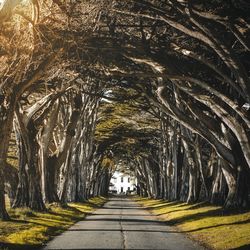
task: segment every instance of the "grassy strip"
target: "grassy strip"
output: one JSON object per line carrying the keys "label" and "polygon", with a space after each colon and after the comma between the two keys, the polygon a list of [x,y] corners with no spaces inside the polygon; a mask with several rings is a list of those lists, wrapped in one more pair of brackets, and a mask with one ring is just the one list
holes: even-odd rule
{"label": "grassy strip", "polygon": [[225,211],[222,207],[216,206],[206,203],[189,204],[178,202],[169,202],[161,200],[156,200],[144,198],[135,198],[139,203],[146,207],[154,214],[158,216],[160,220],[166,221],[166,224],[176,226],[181,231],[187,233],[192,238],[196,240],[211,249],[215,249],[219,250],[226,249],[250,249],[250,211]]}
{"label": "grassy strip", "polygon": [[93,212],[95,208],[100,207],[105,203],[106,199],[103,197],[96,197],[91,199],[85,203],[72,203],[68,204],[68,207],[63,208],[59,206],[55,205],[50,205],[47,211],[42,213],[40,212],[35,212],[27,208],[19,209],[9,209],[8,211],[12,219],[11,221],[6,222],[0,221],[0,249],[36,249],[40,247],[54,236],[61,233],[67,229],[76,222],[82,219],[89,213]]}

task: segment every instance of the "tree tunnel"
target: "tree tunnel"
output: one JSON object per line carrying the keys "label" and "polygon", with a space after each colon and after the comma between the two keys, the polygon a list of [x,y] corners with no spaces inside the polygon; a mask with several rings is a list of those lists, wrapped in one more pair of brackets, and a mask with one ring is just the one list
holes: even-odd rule
{"label": "tree tunnel", "polygon": [[140,1],[96,0],[79,1],[73,0],[22,1],[0,0],[0,215],[1,219],[9,219],[5,201],[7,196],[12,207],[26,207],[41,211],[46,209],[46,204],[56,202],[62,204],[74,201],[82,201],[94,196],[107,194],[111,177],[120,162],[136,176],[139,195],[170,200],[179,200],[191,203],[201,200],[230,207],[249,207],[250,181],[250,120],[249,39],[250,35],[249,4],[247,0],[235,1],[212,0],[208,1],[184,0],[144,0]]}

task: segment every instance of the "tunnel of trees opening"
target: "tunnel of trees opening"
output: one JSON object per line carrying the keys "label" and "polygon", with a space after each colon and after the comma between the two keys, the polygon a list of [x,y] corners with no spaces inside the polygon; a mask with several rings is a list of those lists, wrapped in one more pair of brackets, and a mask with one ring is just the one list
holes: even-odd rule
{"label": "tunnel of trees opening", "polygon": [[64,205],[72,201],[82,202],[94,196],[107,194],[111,177],[118,164],[123,165],[137,177],[137,193],[142,196],[189,202],[206,201],[229,208],[249,208],[250,196],[250,18],[250,3],[246,0],[212,0],[208,1],[188,0],[104,0],[15,0],[0,0],[0,218],[4,220],[10,219],[6,209],[6,199],[13,208],[26,207],[40,211],[46,210],[46,204],[55,202]]}

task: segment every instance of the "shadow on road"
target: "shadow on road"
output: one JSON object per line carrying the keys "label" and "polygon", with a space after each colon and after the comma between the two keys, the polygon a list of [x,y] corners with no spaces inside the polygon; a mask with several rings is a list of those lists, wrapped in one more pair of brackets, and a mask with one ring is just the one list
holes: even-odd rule
{"label": "shadow on road", "polygon": [[[139,232],[146,233],[144,232],[149,233],[180,233],[184,234],[184,232],[174,231],[175,230],[171,231],[157,230],[150,230],[134,229],[123,229],[122,231],[125,232]],[[73,231],[80,232],[78,231],[89,232],[119,232],[122,230],[118,229],[72,229],[74,228],[70,229],[67,231],[71,231],[75,232]]]}
{"label": "shadow on road", "polygon": [[118,219],[114,218],[87,218],[83,221],[91,221],[95,222],[102,221],[110,222],[108,221],[115,222],[135,222],[145,224],[143,223],[148,223],[153,224],[151,223],[158,225],[160,224],[165,225],[168,223],[157,220],[151,220],[137,219],[133,219],[117,218]]}

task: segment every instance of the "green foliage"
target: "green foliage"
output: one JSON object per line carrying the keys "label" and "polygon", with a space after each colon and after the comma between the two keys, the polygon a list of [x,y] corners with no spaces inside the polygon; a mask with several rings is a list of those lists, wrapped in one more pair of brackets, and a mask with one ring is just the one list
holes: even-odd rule
{"label": "green foliage", "polygon": [[102,163],[101,164],[103,168],[107,168],[114,169],[114,160],[113,158],[106,155],[105,155],[102,160]]}
{"label": "green foliage", "polygon": [[146,150],[152,146],[149,142],[155,137],[158,131],[158,127],[159,125],[158,120],[148,113],[139,109],[133,102],[124,102],[122,103],[103,103],[100,109],[99,115],[101,118],[98,123],[96,128],[95,139],[99,144],[99,148],[100,152],[104,152],[106,150],[112,150],[116,155],[116,156],[125,154],[130,155],[128,154],[134,155],[139,153],[142,149]]}
{"label": "green foliage", "polygon": [[222,209],[222,207],[210,205],[204,202],[190,205],[182,202],[170,202],[158,200],[138,198],[139,203],[148,208],[155,214],[159,216],[161,220],[167,221],[169,224],[179,227],[177,228],[186,233],[193,238],[210,248],[219,250],[226,249],[234,249],[250,245],[250,239],[249,235],[250,229],[250,211],[226,211]]}
{"label": "green foliage", "polygon": [[0,222],[0,242],[9,246],[10,246],[12,250],[14,245],[21,247],[17,249],[27,249],[29,246],[32,250],[37,246],[39,246],[44,243],[50,239],[54,236],[64,231],[76,222],[82,219],[89,213],[93,212],[95,208],[100,206],[105,203],[106,199],[102,197],[91,198],[87,203],[72,203],[67,207],[63,208],[55,204],[49,206],[47,212],[41,213],[33,211],[27,208],[17,209],[7,209],[12,219],[13,220],[4,222]]}

